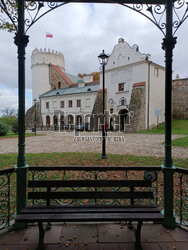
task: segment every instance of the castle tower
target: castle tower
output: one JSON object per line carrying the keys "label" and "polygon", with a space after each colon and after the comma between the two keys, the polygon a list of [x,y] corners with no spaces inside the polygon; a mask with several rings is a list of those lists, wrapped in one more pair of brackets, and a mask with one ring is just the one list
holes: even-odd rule
{"label": "castle tower", "polygon": [[51,90],[50,75],[50,64],[57,66],[59,66],[64,73],[65,69],[64,60],[64,55],[60,52],[59,52],[52,50],[51,53],[49,48],[48,51],[40,49],[41,50],[35,49],[32,53],[31,59],[32,79],[32,98],[35,99],[35,97],[38,101],[40,95],[50,90]]}

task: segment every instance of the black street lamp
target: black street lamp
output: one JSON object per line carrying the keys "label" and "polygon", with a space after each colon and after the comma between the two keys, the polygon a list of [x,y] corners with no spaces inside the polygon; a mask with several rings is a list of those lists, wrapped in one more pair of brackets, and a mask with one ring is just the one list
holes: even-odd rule
{"label": "black street lamp", "polygon": [[36,130],[37,118],[36,107],[37,99],[36,98],[32,101],[34,101],[35,110],[34,123],[34,132],[36,136]]}
{"label": "black street lamp", "polygon": [[102,53],[99,54],[98,58],[100,63],[102,67],[103,75],[103,93],[102,91],[103,95],[103,116],[102,133],[102,154],[101,158],[104,159],[106,158],[106,146],[105,129],[105,120],[106,122],[105,115],[105,66],[107,63],[109,56],[106,54],[105,53],[103,49]]}

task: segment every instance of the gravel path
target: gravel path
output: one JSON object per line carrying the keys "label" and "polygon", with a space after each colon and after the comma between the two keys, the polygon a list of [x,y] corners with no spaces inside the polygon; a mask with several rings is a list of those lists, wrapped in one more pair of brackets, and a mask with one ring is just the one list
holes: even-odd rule
{"label": "gravel path", "polygon": [[[46,136],[26,137],[26,153],[35,153],[66,152],[101,152],[101,133],[91,133],[83,132],[78,135],[80,136],[75,136],[74,132],[70,133],[56,132],[43,132]],[[148,134],[137,134],[113,133],[109,132],[107,138],[106,149],[106,153],[117,154],[126,154],[142,156],[151,156],[164,157],[164,135]],[[0,139],[0,154],[17,153],[18,148],[17,143],[18,143],[17,138],[12,138],[8,139]],[[172,153],[174,158],[187,158],[188,154],[188,148],[176,147],[172,147]],[[181,136],[177,135],[173,135],[173,139]]]}

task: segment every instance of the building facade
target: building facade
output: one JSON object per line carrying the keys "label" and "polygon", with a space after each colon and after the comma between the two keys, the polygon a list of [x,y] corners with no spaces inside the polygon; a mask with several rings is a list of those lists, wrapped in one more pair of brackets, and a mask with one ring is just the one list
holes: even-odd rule
{"label": "building facade", "polygon": [[51,128],[64,129],[67,125],[69,129],[70,128],[74,128],[76,124],[77,125],[81,124],[82,122],[86,122],[90,123],[90,116],[92,112],[96,97],[98,93],[100,84],[92,84],[86,85],[82,82],[77,86],[69,88],[63,88],[50,91],[40,96],[41,109],[41,113],[43,124],[47,129]]}
{"label": "building facade", "polygon": [[[148,129],[157,125],[157,123],[161,123],[164,121],[165,93],[165,68],[152,62],[150,54],[144,54],[140,53],[138,46],[134,44],[132,47],[121,38],[120,38],[117,45],[113,49],[105,69],[105,86],[107,90],[107,109],[111,115],[119,116],[120,129],[124,131],[129,130],[133,130]],[[102,88],[102,71],[100,77],[101,81],[99,82]],[[117,122],[116,120],[110,119],[113,124]]]}
{"label": "building facade", "polygon": [[[109,124],[109,128],[113,130],[130,131],[134,131],[151,128],[164,121],[165,109],[165,68],[151,61],[151,55],[141,53],[137,45],[130,46],[122,37],[114,47],[105,68],[105,101],[106,119]],[[100,72],[100,84],[89,75],[83,78],[69,74],[65,70],[64,54],[58,52],[35,49],[32,54],[32,67],[33,99],[36,98],[40,103],[40,111],[42,122],[42,126],[48,128],[55,128],[70,125],[74,126],[82,122],[87,122],[91,122],[90,118],[86,121],[83,116],[100,115],[102,112],[102,72]]]}

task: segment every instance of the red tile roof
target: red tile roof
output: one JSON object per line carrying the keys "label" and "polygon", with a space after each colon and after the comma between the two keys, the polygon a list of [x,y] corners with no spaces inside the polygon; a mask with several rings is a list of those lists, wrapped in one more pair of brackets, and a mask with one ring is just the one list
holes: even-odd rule
{"label": "red tile roof", "polygon": [[53,65],[51,63],[51,67],[65,80],[71,87],[74,86],[76,85],[67,77],[67,76],[61,69],[59,66]]}
{"label": "red tile roof", "polygon": [[134,82],[133,87],[138,87],[147,85],[146,84],[146,82],[138,82],[140,83],[135,83]]}

